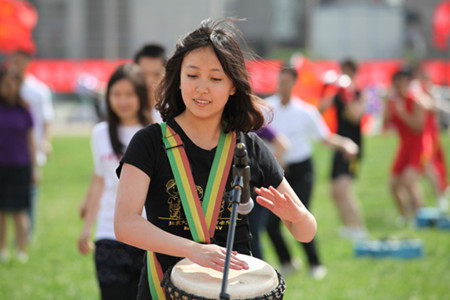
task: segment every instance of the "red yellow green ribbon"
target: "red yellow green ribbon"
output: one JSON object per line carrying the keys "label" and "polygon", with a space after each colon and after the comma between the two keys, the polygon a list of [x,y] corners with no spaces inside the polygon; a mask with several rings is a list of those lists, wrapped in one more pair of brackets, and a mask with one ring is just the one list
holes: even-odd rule
{"label": "red yellow green ribbon", "polygon": [[161,285],[161,282],[163,278],[163,272],[159,262],[158,261],[155,253],[151,251],[147,251],[147,260],[148,280],[150,291],[152,298],[158,300],[162,300],[166,299],[165,293]]}
{"label": "red yellow green ribbon", "polygon": [[[179,135],[169,126],[165,123],[160,124],[166,150],[189,227],[194,241],[205,243],[210,243],[210,239],[214,234],[221,204],[232,161],[236,139],[236,135],[234,131],[226,134],[222,131],[219,140],[210,173],[208,179],[202,204],[200,201],[190,167],[189,161],[186,154],[183,143]],[[153,299],[166,299],[160,284],[162,280],[162,273],[160,265],[154,253],[149,251],[147,254],[147,259],[148,279],[151,293]]]}

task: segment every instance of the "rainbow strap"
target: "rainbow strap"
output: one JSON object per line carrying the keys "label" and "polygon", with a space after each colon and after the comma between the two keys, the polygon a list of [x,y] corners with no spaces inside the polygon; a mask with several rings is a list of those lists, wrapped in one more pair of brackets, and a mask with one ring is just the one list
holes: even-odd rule
{"label": "rainbow strap", "polygon": [[[236,140],[236,134],[233,132],[226,134],[222,132],[220,136],[215,155],[209,176],[202,205],[197,192],[197,191],[183,143],[179,135],[169,126],[165,122],[160,124],[164,143],[174,177],[189,227],[194,241],[205,243],[210,243],[210,239],[214,234],[225,187],[231,166]],[[149,251],[147,254],[147,261],[148,277],[151,294],[153,299],[166,299],[161,297],[164,293],[160,283],[162,280],[162,271],[158,272],[161,268],[155,254]]]}
{"label": "rainbow strap", "polygon": [[157,300],[165,300],[166,298],[165,292],[161,286],[161,282],[163,278],[163,272],[159,262],[158,261],[155,253],[151,251],[147,251],[147,268],[148,272],[147,272],[149,287],[152,299]]}

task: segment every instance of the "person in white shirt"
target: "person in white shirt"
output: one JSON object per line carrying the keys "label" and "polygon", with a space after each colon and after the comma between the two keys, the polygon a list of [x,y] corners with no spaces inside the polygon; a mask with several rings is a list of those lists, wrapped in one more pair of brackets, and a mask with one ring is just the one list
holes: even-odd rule
{"label": "person in white shirt", "polygon": [[[21,84],[20,93],[21,97],[28,103],[34,122],[34,138],[36,150],[36,162],[41,168],[45,163],[52,150],[50,129],[54,116],[54,110],[52,100],[52,93],[49,87],[43,82],[27,71],[29,65],[31,61],[31,54],[20,50],[13,53],[10,60],[12,68],[18,73],[22,80]],[[31,239],[34,230],[36,217],[36,210],[38,198],[38,180],[31,187],[31,204],[28,211],[30,222],[29,234],[28,238]],[[40,177],[38,173],[36,178]]]}
{"label": "person in white shirt", "polygon": [[[299,99],[291,96],[298,74],[294,68],[285,68],[280,71],[278,85],[278,93],[266,99],[267,103],[273,108],[273,118],[270,124],[274,129],[286,136],[290,143],[290,147],[286,152],[280,162],[286,173],[286,178],[307,208],[309,207],[314,181],[314,171],[312,158],[313,152],[313,141],[319,141],[332,148],[342,151],[346,156],[351,157],[358,154],[358,146],[349,139],[330,132],[319,112],[314,106]],[[270,237],[276,249],[281,265],[281,272],[288,273],[297,268],[290,254],[286,244],[281,234],[279,218],[271,214],[268,221],[267,228]],[[326,274],[326,268],[321,264],[314,240],[309,243],[302,243],[306,252],[308,259],[310,275],[317,279],[322,279]]]}
{"label": "person in white shirt", "polygon": [[114,218],[116,194],[119,181],[115,171],[126,148],[134,134],[145,126],[151,123],[151,119],[144,75],[139,66],[132,64],[126,64],[118,67],[112,75],[107,85],[106,98],[107,120],[96,125],[93,130],[91,141],[91,145],[94,163],[94,173],[86,196],[80,207],[84,225],[78,241],[78,248],[81,254],[88,254],[94,247],[91,241],[91,234],[95,221],[97,221],[95,237],[95,260],[98,282],[100,287],[102,299],[136,299],[137,287],[143,262],[144,251],[117,241],[114,229]]}
{"label": "person in white shirt", "polygon": [[162,46],[155,44],[146,44],[139,50],[137,52],[134,57],[134,62],[140,66],[144,73],[146,78],[147,87],[148,93],[148,97],[150,105],[153,121],[158,123],[162,122],[161,116],[159,112],[154,107],[156,103],[156,99],[155,92],[157,87],[161,81],[164,75],[165,71],[165,65],[167,60],[166,55],[166,51]]}

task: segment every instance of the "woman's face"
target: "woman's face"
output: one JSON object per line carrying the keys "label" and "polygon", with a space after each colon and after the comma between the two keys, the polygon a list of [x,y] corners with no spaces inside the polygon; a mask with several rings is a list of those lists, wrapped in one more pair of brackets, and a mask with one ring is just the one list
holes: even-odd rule
{"label": "woman's face", "polygon": [[134,122],[138,120],[138,113],[140,105],[138,96],[136,92],[132,83],[128,79],[124,78],[115,82],[111,87],[109,96],[110,106],[112,110],[119,118],[121,123],[126,123]]}
{"label": "woman's face", "polygon": [[408,95],[409,89],[410,80],[409,79],[405,77],[400,77],[402,78],[397,79],[394,84],[394,87],[397,93],[400,97],[405,97]]}
{"label": "woman's face", "polygon": [[193,115],[198,118],[212,118],[216,117],[220,119],[225,106],[230,96],[235,93],[235,88],[231,80],[224,71],[214,51],[211,47],[204,47],[192,51],[184,57],[181,67],[180,82],[180,87],[183,100],[186,107],[186,112]]}
{"label": "woman's face", "polygon": [[20,79],[16,76],[14,74],[8,73],[3,76],[3,77],[0,83],[0,93],[5,100],[10,103],[13,103],[18,99],[20,86]]}

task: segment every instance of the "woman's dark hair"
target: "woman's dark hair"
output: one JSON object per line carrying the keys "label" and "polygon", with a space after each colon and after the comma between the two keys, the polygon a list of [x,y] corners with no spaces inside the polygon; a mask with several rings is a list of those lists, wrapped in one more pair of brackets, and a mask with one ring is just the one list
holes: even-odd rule
{"label": "woman's dark hair", "polygon": [[113,150],[117,157],[121,157],[124,152],[124,146],[119,139],[118,132],[118,128],[120,124],[120,119],[116,113],[112,109],[110,103],[110,94],[112,86],[119,80],[126,79],[130,81],[134,88],[139,100],[138,118],[140,123],[145,126],[152,122],[150,111],[146,84],[145,82],[145,78],[139,66],[135,64],[124,64],[117,67],[109,79],[106,92],[106,104],[109,135]]}
{"label": "woman's dark hair", "polygon": [[296,69],[292,67],[283,67],[285,68],[281,69],[280,74],[286,74],[284,73],[289,74],[295,81],[298,77],[298,73]]}
{"label": "woman's dark hair", "polygon": [[[29,109],[29,105],[28,104],[21,96],[19,90],[19,88],[21,84],[21,78],[18,73],[12,70],[5,65],[0,65],[0,84],[2,84],[2,82],[6,76],[10,76],[13,77],[17,84],[17,93],[16,97],[15,102],[18,106],[25,110]],[[0,92],[0,103],[4,103],[8,105],[11,105],[8,101],[4,99],[4,94],[3,96]]]}
{"label": "woman's dark hair", "polygon": [[188,34],[181,40],[177,43],[175,52],[166,65],[166,73],[157,91],[157,102],[156,107],[160,112],[163,120],[175,117],[183,112],[186,108],[179,88],[180,82],[181,67],[184,57],[192,51],[200,48],[211,47],[214,51],[226,74],[231,80],[236,90],[235,94],[230,96],[223,113],[222,120],[225,132],[232,131],[241,131],[246,132],[260,129],[264,124],[264,116],[260,108],[265,106],[263,101],[252,94],[252,90],[250,85],[246,68],[244,56],[235,33],[240,36],[239,32],[232,24],[233,20],[228,18],[216,21],[208,19],[201,22],[200,27]]}

